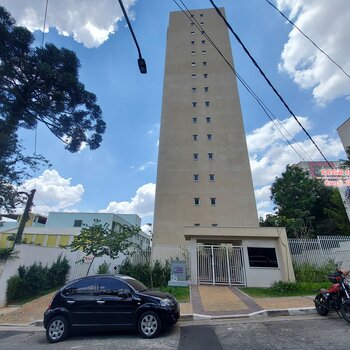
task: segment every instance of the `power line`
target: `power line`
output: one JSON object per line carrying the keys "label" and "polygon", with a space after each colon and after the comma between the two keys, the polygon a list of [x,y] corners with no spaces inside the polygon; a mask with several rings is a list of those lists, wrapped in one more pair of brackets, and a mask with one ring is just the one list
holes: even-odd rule
{"label": "power line", "polygon": [[305,160],[294,147],[290,142],[283,134],[280,130],[271,116],[273,116],[280,124],[296,143],[303,152],[312,160],[312,159],[307,153],[289,132],[285,129],[283,125],[274,115],[271,111],[258,96],[254,91],[236,70],[226,58],[221,51],[194,17],[194,16],[187,7],[182,0],[180,0],[182,4],[190,15],[190,16],[183,10],[176,0],[173,0],[174,2],[186,16],[191,22],[196,22],[195,25],[208,40],[231,69],[237,78],[251,95],[257,102],[274,125],[277,130],[281,135],[287,142],[299,157],[304,161]]}
{"label": "power line", "polygon": [[311,136],[308,132],[300,122],[294,113],[274,86],[263,71],[256,61],[252,56],[249,51],[243,43],[240,38],[227,21],[213,1],[214,0],[209,0],[215,9],[218,14],[223,20],[226,25],[231,32],[242,47],[245,52],[259,71],[262,76],[278,97],[285,107],[297,122],[304,132],[308,137],[317,149],[329,166],[333,168],[332,166],[323,153]]}
{"label": "power line", "polygon": [[334,64],[349,78],[350,78],[350,75],[333,59],[322,49],[307,35],[292,21],[272,3],[268,0],[264,0],[278,12],[294,27],[307,39],[322,53]]}
{"label": "power line", "polygon": [[42,42],[41,46],[43,47],[44,43],[45,32],[46,24],[47,14],[48,4],[48,0],[46,0],[45,12],[44,19],[43,27]]}

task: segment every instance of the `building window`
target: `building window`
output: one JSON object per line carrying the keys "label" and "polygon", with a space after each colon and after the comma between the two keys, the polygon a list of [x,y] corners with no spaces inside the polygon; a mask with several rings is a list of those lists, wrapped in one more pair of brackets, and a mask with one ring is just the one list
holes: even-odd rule
{"label": "building window", "polygon": [[191,35],[194,35],[196,33],[193,31],[191,31]]}
{"label": "building window", "polygon": [[208,74],[206,73],[204,73],[203,76],[205,79],[208,78]]}
{"label": "building window", "polygon": [[192,92],[195,93],[197,89],[195,88],[197,87],[192,87]]}
{"label": "building window", "polygon": [[211,206],[215,206],[216,204],[216,198],[210,198],[210,204]]}
{"label": "building window", "polygon": [[213,153],[208,153],[208,158],[209,160],[213,160],[214,158],[214,157]]}
{"label": "building window", "polygon": [[198,141],[198,136],[199,135],[195,134],[191,136],[193,136],[193,141]]}
{"label": "building window", "polygon": [[200,22],[200,25],[204,25],[204,22]]}
{"label": "building window", "polygon": [[192,103],[192,107],[196,107],[197,106],[197,102],[193,101]]}
{"label": "building window", "polygon": [[195,55],[195,51],[191,51],[191,55]]}
{"label": "building window", "polygon": [[82,225],[82,220],[74,220],[73,228],[74,227],[81,227]]}
{"label": "building window", "polygon": [[278,265],[275,248],[265,248],[249,247],[247,248],[248,252],[249,263],[250,267],[278,267]]}
{"label": "building window", "polygon": [[193,62],[191,64],[192,67],[196,66],[196,64],[197,63]]}
{"label": "building window", "polygon": [[210,102],[209,101],[205,101],[205,106],[208,107],[210,106]]}
{"label": "building window", "polygon": [[217,227],[218,225],[219,224],[214,224],[213,222],[212,227]]}
{"label": "building window", "polygon": [[196,79],[196,74],[192,74],[192,79]]}
{"label": "building window", "polygon": [[191,22],[191,26],[195,25],[194,24],[194,22]]}
{"label": "building window", "polygon": [[207,134],[207,140],[210,141],[212,140],[212,134]]}
{"label": "building window", "polygon": [[206,117],[206,121],[209,125],[211,122],[211,117]]}
{"label": "building window", "polygon": [[198,160],[199,158],[199,154],[197,153],[193,153],[193,158],[194,160]]}
{"label": "building window", "polygon": [[197,117],[192,117],[192,121],[195,125],[197,123],[198,119]]}
{"label": "building window", "polygon": [[203,17],[203,14],[201,12],[200,17]]}
{"label": "building window", "polygon": [[207,42],[204,40],[202,40],[201,43],[204,44]]}
{"label": "building window", "polygon": [[202,50],[202,54],[205,55],[206,55],[206,50]]}
{"label": "building window", "polygon": [[194,205],[199,206],[200,204],[200,198],[196,197],[195,199],[194,197]]}
{"label": "building window", "polygon": [[194,174],[193,177],[193,181],[194,181],[198,182],[199,180],[199,174]]}
{"label": "building window", "polygon": [[204,91],[207,92],[209,91],[209,88],[208,87],[204,87]]}
{"label": "building window", "polygon": [[201,62],[203,63],[203,66],[207,66],[207,62],[205,61]]}
{"label": "building window", "polygon": [[215,182],[215,175],[213,174],[209,174],[209,181],[213,182],[214,180]]}
{"label": "building window", "polygon": [[200,223],[195,223],[194,226],[198,227],[199,225],[200,227]]}
{"label": "building window", "polygon": [[195,41],[193,40],[191,40],[191,45],[195,45]]}

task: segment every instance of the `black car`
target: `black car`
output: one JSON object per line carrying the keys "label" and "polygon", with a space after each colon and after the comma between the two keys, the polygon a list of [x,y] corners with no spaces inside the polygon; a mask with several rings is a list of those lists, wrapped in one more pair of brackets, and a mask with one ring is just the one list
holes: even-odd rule
{"label": "black car", "polygon": [[148,290],[142,283],[131,277],[120,275],[115,276],[107,275],[96,275],[82,278],[69,282],[57,292],[44,315],[44,325],[48,341],[52,343],[61,341],[67,337],[71,327],[93,327],[97,329],[136,329],[144,338],[151,338],[157,336],[163,326],[175,324],[180,316],[179,306],[176,300],[171,294]]}

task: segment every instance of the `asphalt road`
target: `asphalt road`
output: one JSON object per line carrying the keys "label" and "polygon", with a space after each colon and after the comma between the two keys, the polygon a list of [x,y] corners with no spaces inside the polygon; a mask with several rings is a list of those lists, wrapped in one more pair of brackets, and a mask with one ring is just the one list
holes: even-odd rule
{"label": "asphalt road", "polygon": [[64,342],[50,345],[46,340],[44,331],[38,327],[26,328],[18,328],[0,327],[0,350],[7,350],[21,349],[30,350],[52,349],[59,350],[67,349],[76,350],[82,349],[87,350],[117,349],[140,350],[156,349],[167,350],[232,350],[236,349],[253,350],[306,350],[350,349],[350,325],[335,315],[324,318],[317,315],[308,315],[308,316],[273,318],[264,318],[253,320],[224,320],[193,322],[181,322],[171,329],[163,333],[158,338],[149,340],[141,338],[135,333],[107,332],[102,333],[90,332],[74,334]]}

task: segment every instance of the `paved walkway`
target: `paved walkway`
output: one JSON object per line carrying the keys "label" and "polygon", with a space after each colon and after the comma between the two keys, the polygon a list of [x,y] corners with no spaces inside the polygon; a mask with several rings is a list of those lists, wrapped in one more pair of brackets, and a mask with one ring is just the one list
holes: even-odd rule
{"label": "paved walkway", "polygon": [[194,314],[199,314],[213,316],[238,315],[245,315],[264,310],[291,309],[298,308],[296,309],[310,308],[314,308],[313,297],[285,297],[263,298],[254,298],[250,297],[235,287],[221,286],[191,286],[191,300]]}
{"label": "paved walkway", "polygon": [[[252,298],[248,296],[235,287],[221,286],[196,286],[191,286],[191,303],[180,303],[181,315],[184,317],[188,317],[204,315],[204,317],[237,316],[242,316],[265,310],[272,310],[301,309],[314,308],[313,297],[290,297],[268,298]],[[36,321],[41,321],[44,313],[50,303],[53,293],[47,295],[27,303],[20,307],[9,307],[0,309],[0,325],[8,324],[27,325]]]}

